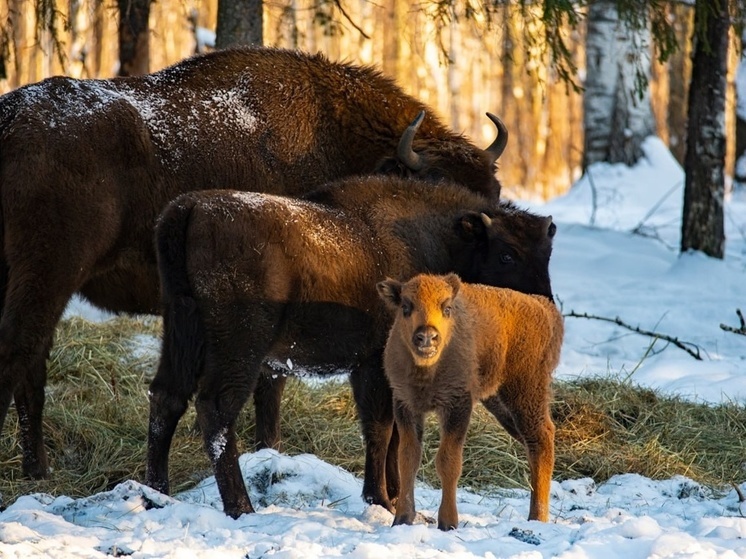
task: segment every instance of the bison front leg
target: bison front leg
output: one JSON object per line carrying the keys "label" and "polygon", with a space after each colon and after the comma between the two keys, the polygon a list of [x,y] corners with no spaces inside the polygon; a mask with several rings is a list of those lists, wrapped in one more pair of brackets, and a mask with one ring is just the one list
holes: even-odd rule
{"label": "bison front leg", "polygon": [[[20,428],[20,442],[23,454],[22,469],[25,476],[34,479],[46,478],[48,474],[48,459],[43,437],[43,409],[45,401],[44,391],[47,378],[46,361],[52,342],[55,328],[74,289],[69,278],[64,271],[59,271],[59,276],[42,274],[40,270],[52,269],[57,274],[52,257],[44,261],[45,254],[41,248],[24,246],[19,253],[31,255],[25,266],[28,270],[27,275],[10,274],[6,288],[5,301],[0,322],[0,429],[4,424],[11,400],[15,399]],[[49,286],[45,292],[39,293],[39,285]]]}
{"label": "bison front leg", "polygon": [[397,503],[393,525],[405,524],[410,525],[414,522],[416,514],[414,498],[414,486],[417,472],[420,466],[421,459],[424,418],[422,414],[414,414],[404,403],[394,400],[394,410],[396,421],[396,426],[399,436],[398,460],[401,488]]}
{"label": "bison front leg", "polygon": [[463,394],[461,397],[451,402],[447,409],[439,410],[440,432],[440,442],[435,462],[438,475],[441,481],[442,489],[442,496],[438,514],[438,528],[445,531],[457,528],[458,524],[458,515],[456,501],[457,486],[462,472],[463,448],[472,410],[472,403],[470,394]]}
{"label": "bison front leg", "polygon": [[351,383],[362,428],[365,447],[365,469],[363,489],[363,498],[367,503],[379,505],[394,513],[392,501],[396,496],[388,493],[389,487],[399,487],[398,476],[387,483],[387,470],[392,477],[398,470],[395,457],[388,456],[393,433],[394,421],[391,390],[384,375],[381,356],[377,355],[370,364],[355,369],[351,375]]}

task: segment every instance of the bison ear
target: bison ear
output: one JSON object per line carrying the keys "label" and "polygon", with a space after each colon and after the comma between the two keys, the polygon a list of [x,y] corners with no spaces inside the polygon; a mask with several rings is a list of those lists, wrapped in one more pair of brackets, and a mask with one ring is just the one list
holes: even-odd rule
{"label": "bison ear", "polygon": [[544,231],[546,236],[551,239],[555,236],[557,228],[555,223],[554,223],[551,215],[545,218],[544,227]]}
{"label": "bison ear", "polygon": [[450,273],[444,278],[451,288],[452,292],[451,298],[455,299],[459,292],[461,285],[461,281],[458,275],[454,273]]}
{"label": "bison ear", "polygon": [[487,237],[487,229],[492,225],[492,221],[490,217],[483,213],[473,212],[468,212],[457,219],[456,227],[457,231],[463,240],[472,241],[483,239]]}
{"label": "bison ear", "polygon": [[398,308],[401,304],[401,293],[402,285],[400,281],[388,278],[376,284],[377,291],[382,300],[391,308],[394,309]]}

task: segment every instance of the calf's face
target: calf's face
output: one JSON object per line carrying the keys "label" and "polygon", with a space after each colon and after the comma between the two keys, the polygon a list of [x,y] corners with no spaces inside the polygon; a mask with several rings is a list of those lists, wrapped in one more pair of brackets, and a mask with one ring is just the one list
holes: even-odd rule
{"label": "calf's face", "polygon": [[411,353],[415,365],[426,367],[436,363],[450,339],[453,327],[453,305],[461,284],[459,277],[453,273],[446,276],[418,275],[405,283],[390,279],[377,283],[377,291],[388,307],[395,311],[395,318],[391,336],[398,336]]}

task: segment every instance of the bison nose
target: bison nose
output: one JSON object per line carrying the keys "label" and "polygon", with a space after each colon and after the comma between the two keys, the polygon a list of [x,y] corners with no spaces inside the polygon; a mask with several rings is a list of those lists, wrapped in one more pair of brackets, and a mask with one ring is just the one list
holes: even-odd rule
{"label": "bison nose", "polygon": [[413,337],[413,342],[416,347],[421,349],[423,348],[436,347],[439,342],[439,335],[437,330],[431,326],[425,326],[417,329]]}

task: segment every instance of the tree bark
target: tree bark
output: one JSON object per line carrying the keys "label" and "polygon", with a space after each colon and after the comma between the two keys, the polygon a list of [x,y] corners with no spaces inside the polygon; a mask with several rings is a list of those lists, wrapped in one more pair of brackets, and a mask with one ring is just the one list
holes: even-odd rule
{"label": "tree bark", "polygon": [[689,118],[685,167],[685,185],[681,245],[681,252],[692,249],[717,258],[723,258],[725,245],[724,226],[724,170],[726,149],[725,128],[725,106],[728,42],[730,22],[726,0],[697,0],[695,6],[695,29],[703,31],[696,33],[692,69],[692,78],[689,95]]}
{"label": "tree bark", "polygon": [[614,0],[595,0],[589,5],[586,51],[586,73],[584,103],[584,118],[585,134],[583,168],[600,161],[633,165],[642,155],[641,145],[644,139],[655,132],[654,119],[647,85],[641,92],[636,72],[640,72],[646,79],[650,80],[650,69],[649,38],[649,31],[641,30],[637,38],[641,46],[635,45],[632,39],[632,32],[620,21]]}
{"label": "tree bark", "polygon": [[216,49],[222,49],[239,45],[263,45],[263,0],[218,0],[218,5],[216,39]]}
{"label": "tree bark", "polygon": [[151,0],[118,0],[119,19],[119,55],[120,61],[118,76],[125,76],[142,75],[149,72],[149,21]]}
{"label": "tree bark", "polygon": [[746,28],[741,36],[741,58],[736,71],[736,100],[737,104],[736,113],[736,134],[735,155],[736,161],[734,173],[734,188],[746,188]]}
{"label": "tree bark", "polygon": [[667,124],[669,132],[669,148],[673,155],[680,164],[684,164],[686,148],[687,101],[689,82],[691,71],[691,44],[689,39],[692,31],[693,10],[691,5],[680,3],[674,3],[671,7],[671,14],[679,48],[672,55],[669,62],[669,100],[667,114]]}

